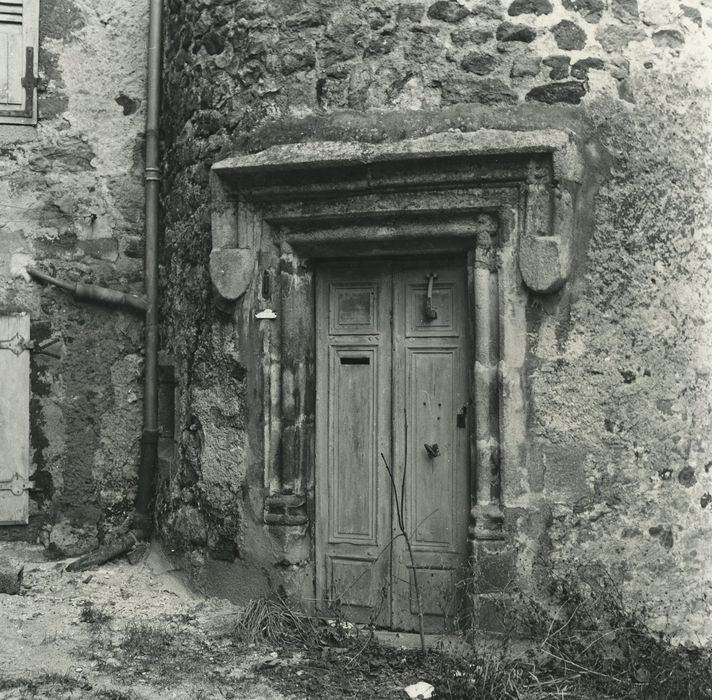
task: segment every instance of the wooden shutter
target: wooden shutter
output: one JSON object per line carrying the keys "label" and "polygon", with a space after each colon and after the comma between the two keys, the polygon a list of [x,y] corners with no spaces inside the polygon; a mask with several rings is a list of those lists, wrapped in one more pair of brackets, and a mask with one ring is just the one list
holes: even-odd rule
{"label": "wooden shutter", "polygon": [[37,120],[37,102],[36,79],[38,68],[38,26],[39,0],[0,0],[0,124],[35,124]]}
{"label": "wooden shutter", "polygon": [[30,316],[25,312],[0,317],[0,525],[15,524],[24,524],[28,523],[29,453],[29,352],[24,345],[30,334]]}

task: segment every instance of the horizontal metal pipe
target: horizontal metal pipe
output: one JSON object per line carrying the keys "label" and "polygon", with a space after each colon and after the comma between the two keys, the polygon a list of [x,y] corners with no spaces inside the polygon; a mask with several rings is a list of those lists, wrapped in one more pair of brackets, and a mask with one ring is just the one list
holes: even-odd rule
{"label": "horizontal metal pipe", "polygon": [[54,278],[33,268],[27,268],[28,274],[33,278],[72,292],[76,298],[80,299],[125,306],[143,312],[147,310],[147,302],[145,297],[99,286],[80,282],[75,284]]}

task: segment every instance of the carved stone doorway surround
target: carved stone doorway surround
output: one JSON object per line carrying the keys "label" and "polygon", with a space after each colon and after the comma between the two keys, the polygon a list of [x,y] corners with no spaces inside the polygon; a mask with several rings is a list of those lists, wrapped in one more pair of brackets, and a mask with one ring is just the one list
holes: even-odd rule
{"label": "carved stone doorway surround", "polygon": [[[314,516],[315,356],[313,260],[378,255],[461,253],[467,260],[470,322],[475,339],[469,389],[475,417],[469,440],[472,472],[469,538],[474,567],[481,547],[503,540],[503,514],[509,486],[525,478],[527,446],[524,366],[527,347],[525,308],[528,293],[546,294],[558,290],[568,278],[575,221],[575,200],[582,178],[582,162],[572,136],[557,130],[522,131],[484,130],[468,133],[451,132],[385,144],[318,142],[275,146],[255,154],[237,155],[215,163],[212,169],[213,216],[210,273],[215,290],[226,307],[235,301],[234,314],[240,337],[241,361],[248,366],[248,391],[261,405],[248,407],[249,475],[263,474],[262,482],[248,485],[264,498],[264,523],[272,530],[302,531],[306,556],[310,548],[309,522]],[[284,542],[299,538],[274,535]]]}

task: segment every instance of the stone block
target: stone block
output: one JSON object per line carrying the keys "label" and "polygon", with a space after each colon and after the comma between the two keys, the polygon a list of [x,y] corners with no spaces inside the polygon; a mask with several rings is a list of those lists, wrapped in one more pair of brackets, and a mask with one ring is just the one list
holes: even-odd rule
{"label": "stone block", "polygon": [[473,596],[471,611],[471,626],[473,631],[498,634],[502,634],[506,633],[508,629],[507,620],[507,604],[509,600],[506,596],[485,594]]}
{"label": "stone block", "polygon": [[510,42],[514,41],[528,43],[532,42],[536,37],[536,29],[522,24],[516,24],[509,22],[504,22],[497,28],[496,35],[497,40],[503,42]]}
{"label": "stone block", "polygon": [[24,566],[16,563],[4,557],[0,557],[0,594],[16,595],[20,593],[22,584]]}
{"label": "stone block", "polygon": [[474,594],[504,592],[511,586],[516,574],[516,561],[517,557],[516,550],[503,541],[485,541],[474,543],[473,565],[474,569]]}
{"label": "stone block", "polygon": [[470,14],[469,10],[453,0],[438,0],[429,7],[428,12],[428,17],[450,23],[456,23],[461,21]]}
{"label": "stone block", "polygon": [[536,101],[548,104],[564,103],[567,104],[579,104],[586,92],[585,84],[575,81],[566,81],[568,82],[554,83],[538,86],[529,91],[525,97],[526,101]]}
{"label": "stone block", "polygon": [[530,76],[535,76],[539,73],[541,65],[541,57],[537,55],[525,55],[515,58],[511,69],[510,76],[514,78]]}
{"label": "stone block", "polygon": [[605,6],[603,0],[563,0],[563,5],[565,9],[572,10],[578,12],[586,22],[594,24],[600,22]]}
{"label": "stone block", "polygon": [[553,6],[549,0],[514,0],[508,8],[508,14],[511,16],[517,16],[523,14],[532,14],[539,15],[550,14],[553,10]]}
{"label": "stone block", "polygon": [[474,52],[470,52],[462,59],[461,66],[465,71],[479,75],[484,75],[492,72],[496,67],[498,62],[496,56],[486,53]]}
{"label": "stone block", "polygon": [[568,20],[563,20],[556,25],[551,30],[558,47],[565,50],[578,50],[583,49],[586,43],[586,33],[575,23]]}

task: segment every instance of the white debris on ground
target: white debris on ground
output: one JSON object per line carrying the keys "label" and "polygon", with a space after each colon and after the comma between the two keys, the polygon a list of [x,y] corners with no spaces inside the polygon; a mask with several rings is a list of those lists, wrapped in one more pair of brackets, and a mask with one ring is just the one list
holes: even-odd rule
{"label": "white debris on ground", "polygon": [[[147,698],[154,700],[205,697],[225,697],[281,700],[281,696],[255,679],[254,686],[245,691],[245,679],[249,679],[251,666],[254,662],[249,653],[233,653],[229,633],[240,609],[225,600],[199,597],[188,590],[172,572],[171,563],[153,546],[144,561],[132,565],[123,558],[93,570],[73,573],[65,571],[68,561],[45,561],[42,547],[18,543],[0,543],[0,555],[25,564],[20,595],[0,594],[0,699],[98,697]],[[131,625],[155,625],[168,639],[194,640],[201,648],[216,649],[215,657],[205,658],[205,672],[158,679],[151,673],[150,658],[146,662],[146,671],[128,683],[122,676],[121,646]],[[16,678],[26,683],[37,680],[38,688],[29,695],[16,682]],[[50,677],[67,680],[53,691],[46,683]],[[236,695],[230,689],[235,681],[243,681]],[[123,694],[107,695],[118,690]],[[180,669],[178,658],[175,668]]]}
{"label": "white debris on ground", "polygon": [[418,700],[416,699],[428,700],[433,696],[434,686],[424,681],[420,681],[403,689],[411,700]]}

